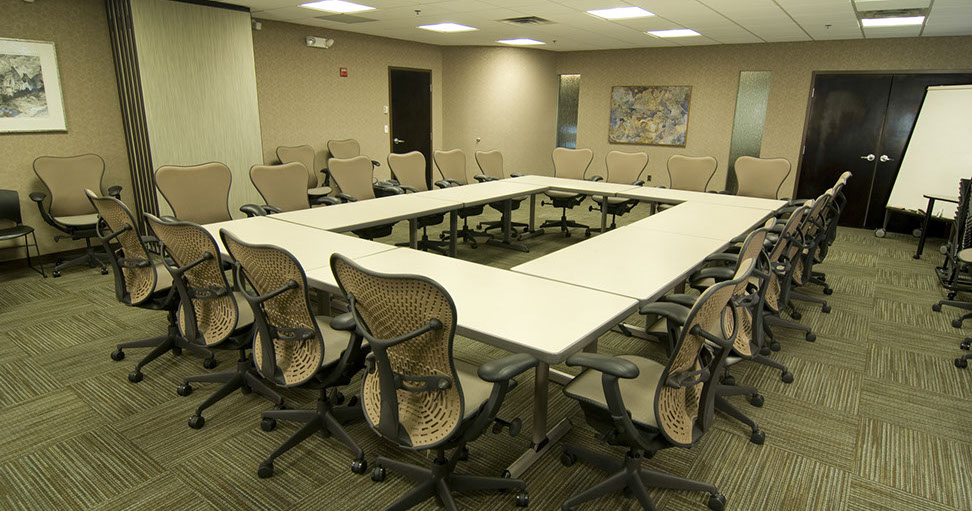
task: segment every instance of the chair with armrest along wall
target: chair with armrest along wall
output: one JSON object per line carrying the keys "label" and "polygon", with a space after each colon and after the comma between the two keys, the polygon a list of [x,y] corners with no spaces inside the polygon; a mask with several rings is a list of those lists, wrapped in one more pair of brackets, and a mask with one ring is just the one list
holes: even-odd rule
{"label": "chair with armrest along wall", "polygon": [[[554,168],[554,176],[564,178],[581,180],[586,179],[586,173],[593,159],[594,154],[592,150],[586,148],[580,149],[570,149],[560,147],[553,149],[552,156]],[[591,227],[568,219],[565,214],[567,210],[579,205],[586,199],[586,195],[573,192],[550,190],[544,193],[551,199],[551,204],[556,208],[562,208],[562,217],[558,220],[547,220],[540,226],[540,230],[549,227],[558,227],[565,237],[570,237],[570,228],[585,228],[585,237],[589,237],[591,233]],[[541,202],[541,206],[547,203]]]}
{"label": "chair with armrest along wall", "polygon": [[[28,267],[46,278],[43,263],[40,263],[40,269],[36,268],[31,264],[30,247],[33,246],[39,258],[40,254],[36,239],[36,235],[33,227],[23,224],[18,191],[12,190],[0,190],[0,242],[14,241],[22,237]],[[21,248],[13,244],[12,246],[0,246],[0,248]],[[33,239],[33,243],[29,243],[28,236]]]}
{"label": "chair with armrest along wall", "polygon": [[[375,182],[373,178],[374,162],[365,156],[358,156],[348,159],[329,159],[328,165],[333,179],[341,191],[335,196],[343,202],[353,202],[378,198],[384,196],[404,194],[404,189],[381,182]],[[393,225],[388,224],[351,231],[361,238],[370,240],[392,234]]]}
{"label": "chair with armrest along wall", "polygon": [[[328,151],[328,161],[331,159],[350,159],[361,155],[360,143],[355,139],[341,139],[339,140],[328,140],[326,144]],[[371,160],[374,167],[380,167],[381,163],[375,160]],[[329,173],[329,163],[327,170]]]}
{"label": "chair with armrest along wall", "polygon": [[738,186],[736,195],[772,199],[779,199],[779,192],[791,171],[791,164],[786,158],[758,158],[747,156],[740,156],[736,161],[734,165]]}
{"label": "chair with armrest along wall", "polygon": [[[232,173],[226,165],[217,161],[193,166],[163,166],[158,168],[154,176],[157,187],[169,205],[175,218],[202,225],[212,223],[232,220],[229,208],[229,195],[232,183]],[[239,209],[249,216],[262,216],[266,211],[255,205],[247,204]]]}
{"label": "chair with armrest along wall", "polygon": [[[33,192],[28,197],[36,203],[44,221],[64,234],[54,236],[55,243],[63,238],[85,241],[85,254],[77,258],[64,262],[58,257],[51,274],[56,278],[61,275],[61,270],[87,263],[91,267],[100,266],[103,275],[109,273],[104,261],[112,259],[110,254],[103,254],[92,248],[91,239],[97,236],[95,232],[98,220],[98,214],[86,197],[85,190],[90,189],[101,193],[105,166],[104,160],[96,154],[85,154],[76,156],[64,157],[41,156],[33,161],[34,172],[47,189],[51,199],[46,206],[44,204],[47,194],[40,192]],[[120,199],[121,186],[110,186],[106,194]]]}
{"label": "chair with armrest along wall", "polygon": [[[649,157],[645,152],[629,153],[618,151],[610,151],[606,157],[606,182],[620,184],[629,184],[635,186],[641,186],[645,183],[642,178],[648,163]],[[606,213],[612,215],[611,225],[606,230],[616,229],[616,217],[621,216],[631,211],[639,201],[634,199],[628,199],[617,197],[607,197],[606,204],[601,196],[593,196],[592,199],[597,203],[597,207],[590,206],[589,211],[599,210],[606,207]],[[598,181],[605,180],[600,176],[593,176],[591,180]],[[601,228],[591,228],[592,231],[601,232]]]}
{"label": "chair with armrest along wall", "polygon": [[[523,174],[515,173],[507,174],[504,165],[502,153],[496,149],[489,151],[475,151],[475,159],[482,173],[473,176],[478,182],[483,182],[521,176]],[[480,222],[477,228],[484,232],[494,229],[503,229],[506,214],[505,209],[506,201],[488,204],[488,206],[504,214],[500,220]],[[510,221],[513,238],[519,237],[515,227],[524,227],[524,233],[529,226],[524,223]],[[519,209],[521,202],[527,197],[515,197],[510,202],[510,214],[515,210]]]}
{"label": "chair with armrest along wall", "polygon": [[276,155],[279,161],[283,164],[298,162],[304,166],[307,174],[306,192],[312,202],[318,198],[329,194],[333,191],[329,185],[330,181],[330,176],[325,168],[320,171],[324,174],[323,184],[317,177],[316,152],[310,145],[301,145],[299,146],[278,146],[276,150]]}
{"label": "chair with armrest along wall", "polygon": [[339,199],[322,195],[310,195],[306,193],[303,184],[306,171],[303,165],[299,161],[280,165],[256,165],[252,166],[249,173],[251,182],[264,200],[265,205],[260,207],[268,214],[308,209],[314,205],[331,205],[340,203]]}
{"label": "chair with armrest along wall", "polygon": [[[461,186],[469,184],[466,172],[466,158],[464,153],[460,148],[447,151],[436,150],[433,154],[433,160],[444,180],[434,183],[441,188],[452,186]],[[477,248],[476,237],[490,238],[489,234],[470,229],[468,225],[468,218],[480,215],[484,212],[484,205],[479,205],[461,208],[458,212],[458,216],[463,220],[463,225],[457,232],[457,236],[469,243],[472,248]],[[447,232],[440,237],[448,242]]]}
{"label": "chair with armrest along wall", "polygon": [[[390,153],[387,160],[389,168],[398,182],[400,187],[407,193],[415,193],[429,190],[426,180],[426,167],[427,163],[424,155],[419,150],[403,154]],[[417,218],[417,227],[422,229],[422,237],[417,242],[417,249],[422,250],[433,250],[443,255],[447,253],[448,241],[440,240],[430,240],[427,233],[427,227],[444,223],[445,214],[441,213]],[[408,246],[409,242],[398,243],[398,246]],[[442,183],[449,185],[442,180],[436,180],[437,183]]]}

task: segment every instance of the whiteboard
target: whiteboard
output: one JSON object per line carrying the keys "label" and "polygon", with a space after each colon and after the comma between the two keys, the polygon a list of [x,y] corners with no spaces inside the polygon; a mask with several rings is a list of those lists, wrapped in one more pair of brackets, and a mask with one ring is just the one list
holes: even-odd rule
{"label": "whiteboard", "polygon": [[[929,86],[907,146],[888,202],[886,207],[917,211],[926,209],[928,201],[923,194],[932,194],[953,197],[958,195],[959,179],[972,177],[972,85]],[[957,204],[937,200],[932,215],[953,220]]]}

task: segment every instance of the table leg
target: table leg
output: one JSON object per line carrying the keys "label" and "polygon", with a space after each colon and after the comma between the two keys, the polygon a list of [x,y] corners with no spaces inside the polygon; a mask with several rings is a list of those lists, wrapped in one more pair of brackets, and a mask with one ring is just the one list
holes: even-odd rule
{"label": "table leg", "polygon": [[517,250],[524,252],[529,252],[529,249],[521,243],[514,243],[512,240],[512,218],[512,198],[504,200],[503,227],[503,240],[498,240],[491,238],[487,240],[487,244],[495,246]]}
{"label": "table leg", "polygon": [[418,242],[417,223],[417,219],[409,219],[409,247],[413,249],[417,249]]}
{"label": "table leg", "polygon": [[535,219],[536,193],[530,195],[530,205],[528,229],[527,231],[521,234],[519,238],[521,241],[527,239],[544,234],[544,229],[535,229]]}
{"label": "table leg", "polygon": [[513,478],[518,478],[542,456],[551,450],[553,445],[557,443],[571,428],[571,422],[565,418],[558,422],[553,428],[548,431],[547,427],[549,368],[548,363],[540,362],[536,367],[535,387],[532,434],[532,446],[507,468],[506,472]]}
{"label": "table leg", "polygon": [[920,259],[925,244],[934,206],[936,199],[930,197],[925,214],[923,224],[921,230],[921,234],[916,252],[913,258],[916,259]]}
{"label": "table leg", "polygon": [[606,195],[602,196],[601,212],[601,216],[600,233],[606,232],[607,228],[607,218],[608,196]]}
{"label": "table leg", "polygon": [[452,210],[450,213],[450,236],[449,253],[450,257],[456,257],[457,253],[457,232],[458,214],[458,210]]}

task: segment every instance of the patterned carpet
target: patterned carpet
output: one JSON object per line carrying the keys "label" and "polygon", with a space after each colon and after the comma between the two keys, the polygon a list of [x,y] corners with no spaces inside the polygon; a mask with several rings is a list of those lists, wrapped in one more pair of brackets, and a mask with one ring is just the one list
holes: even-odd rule
{"label": "patterned carpet", "polygon": [[[256,478],[257,463],[296,429],[283,423],[270,434],[259,429],[259,413],[268,404],[254,395],[235,394],[209,409],[205,428],[191,431],[185,424],[193,409],[209,392],[202,384],[191,397],[178,397],[173,390],[183,376],[204,372],[197,357],[167,355],[146,367],[144,382],[133,386],[125,377],[143,350],[131,350],[125,362],[114,362],[107,357],[115,343],[164,333],[164,314],[124,307],[114,300],[111,280],[94,270],[69,270],[59,279],[43,279],[14,262],[0,266],[0,426],[7,438],[0,444],[0,508],[25,510],[110,509],[379,510],[412,487],[395,473],[379,484],[349,471],[350,456],[334,440],[313,437],[279,459],[273,479]],[[645,466],[714,483],[728,497],[728,510],[771,510],[972,510],[972,372],[951,365],[965,332],[949,325],[955,310],[933,313],[930,306],[943,296],[932,270],[939,261],[935,241],[921,262],[911,259],[916,240],[899,235],[877,240],[869,231],[842,229],[823,269],[836,292],[828,298],[834,312],[823,315],[818,307],[802,306],[803,320],[819,334],[815,344],[781,329],[783,350],[773,355],[794,373],[796,382],[783,385],[776,371],[743,362],[733,370],[738,382],[756,385],[766,397],[763,409],[733,398],[767,432],[764,446],[750,444],[748,428],[722,417],[694,448],[662,451]],[[565,498],[603,479],[605,474],[579,463],[567,469],[549,455],[526,473],[532,509],[555,510]],[[528,434],[516,438],[488,434],[471,444],[471,458],[459,468],[474,474],[497,474],[527,446]],[[460,247],[460,257],[505,268],[583,240],[580,230],[569,240],[553,233],[526,241],[533,251],[526,254],[490,247]],[[598,444],[578,407],[553,386],[550,400],[551,418],[570,417],[575,426],[565,440],[620,457],[622,452]],[[378,455],[429,462],[381,441],[360,422],[349,429],[371,459]],[[532,376],[524,376],[503,407],[502,418],[523,417],[525,433],[530,425]],[[663,356],[656,344],[611,333],[601,339],[601,352]],[[652,491],[658,510],[707,510],[702,493]],[[477,510],[514,509],[512,494],[481,493],[457,497],[460,508]],[[481,362],[504,353],[460,338],[456,353],[471,362]],[[618,495],[592,502],[581,509],[638,510],[637,502]],[[306,407],[314,400],[313,390],[285,392],[292,407]],[[578,209],[571,217],[595,226],[599,216]],[[624,224],[646,215],[649,209],[643,205],[618,222]],[[222,353],[219,370],[231,368],[234,354]],[[388,242],[406,239],[401,224]],[[560,214],[547,207],[541,209],[540,219]],[[609,255],[590,264],[611,264]],[[418,509],[437,509],[434,501]]]}

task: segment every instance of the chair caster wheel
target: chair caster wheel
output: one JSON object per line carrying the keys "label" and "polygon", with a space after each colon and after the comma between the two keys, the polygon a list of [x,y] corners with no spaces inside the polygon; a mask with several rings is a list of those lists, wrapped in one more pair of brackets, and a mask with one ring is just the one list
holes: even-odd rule
{"label": "chair caster wheel", "polygon": [[769,346],[765,346],[761,348],[760,349],[760,355],[764,356],[768,356],[771,354],[771,350]]}
{"label": "chair caster wheel", "polygon": [[259,478],[263,479],[268,478],[272,476],[274,472],[274,468],[272,463],[260,463],[258,470],[258,474]]}
{"label": "chair caster wheel", "polygon": [[270,432],[274,430],[277,424],[276,419],[270,418],[263,418],[261,422],[260,426],[262,430],[266,432]]}
{"label": "chair caster wheel", "polygon": [[823,289],[823,293],[826,295],[832,295],[833,293],[833,289],[828,287]]}
{"label": "chair caster wheel", "polygon": [[972,346],[972,339],[967,339],[960,344],[960,349],[964,350],[969,351]]}
{"label": "chair caster wheel", "polygon": [[142,381],[144,377],[143,373],[139,371],[134,371],[128,374],[128,380],[133,383],[137,383]]}
{"label": "chair caster wheel", "polygon": [[794,381],[794,377],[792,373],[788,372],[784,372],[781,376],[781,381],[788,384],[793,382]]}
{"label": "chair caster wheel", "polygon": [[242,385],[239,390],[242,394],[246,395],[251,394],[252,390],[249,386],[245,385]]}
{"label": "chair caster wheel", "polygon": [[957,295],[957,293],[953,291],[947,294],[947,299],[950,300],[954,300],[954,299]]}
{"label": "chair caster wheel", "polygon": [[218,361],[214,358],[209,358],[205,360],[204,359],[203,366],[204,368],[209,369],[213,369],[218,366]]}
{"label": "chair caster wheel", "polygon": [[188,423],[189,427],[193,429],[201,429],[205,424],[205,420],[203,416],[199,415],[194,415],[190,417]]}
{"label": "chair caster wheel", "polygon": [[478,244],[474,242],[471,242],[470,245],[471,248],[474,249],[478,248]]}
{"label": "chair caster wheel", "polygon": [[367,462],[363,459],[354,459],[351,464],[351,471],[356,474],[360,475],[365,473],[367,470]]}
{"label": "chair caster wheel", "polygon": [[810,342],[814,342],[816,340],[816,336],[814,333],[810,332],[808,332],[805,336],[806,340]]}
{"label": "chair caster wheel", "polygon": [[176,391],[177,395],[185,397],[190,395],[193,391],[192,385],[188,384],[189,383],[177,386]]}
{"label": "chair caster wheel", "polygon": [[590,229],[587,229],[585,232],[585,238],[589,238],[590,237],[592,233]]}
{"label": "chair caster wheel", "polygon": [[802,313],[798,311],[794,310],[790,315],[793,319],[799,321],[802,317]]}
{"label": "chair caster wheel", "polygon": [[61,272],[58,270],[53,270],[52,272],[52,276],[53,278],[57,278],[61,277]]}
{"label": "chair caster wheel", "polygon": [[101,273],[102,275],[106,275],[110,272],[109,271],[107,267],[102,267],[101,269]]}
{"label": "chair caster wheel", "polygon": [[942,309],[941,304],[935,304],[932,306],[932,310],[936,312],[940,312]]}
{"label": "chair caster wheel", "polygon": [[954,328],[961,328],[963,325],[963,321],[960,319],[956,319],[951,322],[951,323]]}
{"label": "chair caster wheel", "polygon": [[569,238],[571,237],[571,233],[568,231],[564,231],[563,234],[564,238]]}
{"label": "chair caster wheel", "polygon": [[517,507],[529,507],[529,496],[527,492],[524,491],[519,493],[515,497],[515,502]]}
{"label": "chair caster wheel", "polygon": [[825,305],[821,307],[821,312],[826,313],[830,313],[831,311],[832,310],[830,305]]}
{"label": "chair caster wheel", "polygon": [[958,368],[965,368],[969,365],[967,359],[961,358],[956,358],[954,361],[954,365]]}
{"label": "chair caster wheel", "polygon": [[181,356],[183,351],[182,348],[176,347],[172,347],[171,350],[172,353],[177,356]]}
{"label": "chair caster wheel", "polygon": [[469,459],[470,453],[467,447],[464,446],[461,451],[459,455],[459,460],[462,461],[466,461]]}
{"label": "chair caster wheel", "polygon": [[770,345],[770,347],[772,351],[777,352],[781,350],[781,346],[779,342],[775,341],[773,341]]}
{"label": "chair caster wheel", "polygon": [[722,384],[730,386],[735,385],[735,380],[733,376],[731,375],[726,375],[722,380]]}
{"label": "chair caster wheel", "polygon": [[575,454],[571,453],[565,451],[561,454],[560,459],[561,464],[566,467],[570,467],[577,461],[577,457]]}
{"label": "chair caster wheel", "polygon": [[753,431],[750,438],[751,442],[757,445],[762,445],[765,441],[765,433],[760,429],[756,429],[758,430]]}
{"label": "chair caster wheel", "polygon": [[125,353],[120,349],[115,349],[110,355],[111,359],[115,361],[120,361],[124,359],[125,357]]}
{"label": "chair caster wheel", "polygon": [[710,509],[714,511],[724,511],[726,504],[726,497],[720,493],[710,495],[707,505]]}
{"label": "chair caster wheel", "polygon": [[343,404],[345,400],[345,396],[339,391],[335,391],[333,397],[333,402],[335,405],[339,405]]}
{"label": "chair caster wheel", "polygon": [[358,403],[358,397],[356,396],[352,396],[348,401],[346,405],[349,408],[355,407]]}
{"label": "chair caster wheel", "polygon": [[757,407],[762,407],[764,403],[764,398],[761,394],[756,394],[751,397],[749,401],[752,406]]}
{"label": "chair caster wheel", "polygon": [[371,475],[371,479],[375,482],[380,482],[384,481],[386,476],[386,472],[385,468],[379,465],[375,467],[372,471]]}

